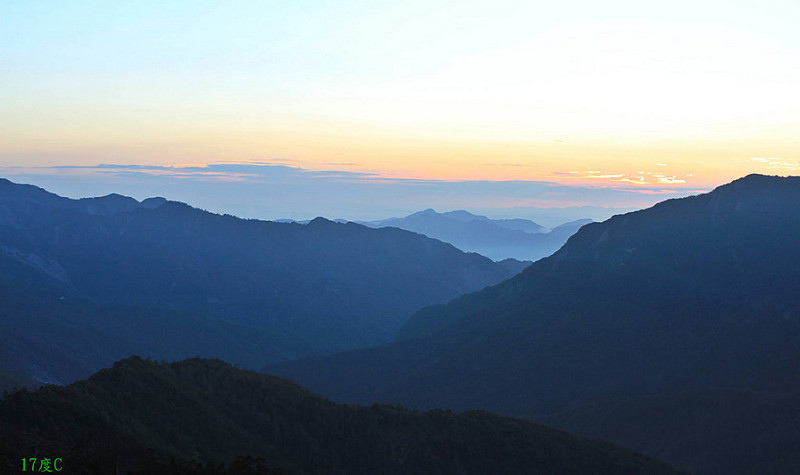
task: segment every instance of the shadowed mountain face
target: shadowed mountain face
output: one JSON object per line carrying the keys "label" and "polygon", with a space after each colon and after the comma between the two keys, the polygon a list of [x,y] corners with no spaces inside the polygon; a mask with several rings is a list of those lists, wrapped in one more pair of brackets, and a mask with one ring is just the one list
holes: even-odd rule
{"label": "shadowed mountain face", "polygon": [[787,474],[798,474],[797,442],[800,438],[800,395],[763,392],[745,389],[718,388],[695,391],[660,394],[613,400],[572,409],[540,419],[542,423],[592,437],[602,438],[689,469],[694,473],[721,474],[754,473]]}
{"label": "shadowed mountain face", "polygon": [[389,341],[411,313],[426,305],[443,302],[510,277],[513,272],[481,256],[464,253],[447,244],[399,229],[374,230],[355,224],[338,224],[319,218],[306,225],[274,223],[216,215],[178,203],[155,198],[141,202],[117,195],[81,200],[66,199],[37,188],[1,180],[0,185],[0,353],[0,370],[12,370],[45,381],[67,381],[83,376],[122,357],[137,353],[170,360],[195,355],[222,357],[245,366],[258,367],[271,361],[374,345]]}
{"label": "shadowed mountain face", "polygon": [[527,422],[480,412],[456,414],[444,410],[420,413],[393,406],[354,407],[335,404],[288,381],[235,368],[221,361],[193,359],[171,364],[151,362],[133,356],[88,378],[65,387],[47,386],[35,392],[16,392],[0,401],[0,472],[16,473],[24,456],[59,458],[65,473],[206,473],[295,473],[547,473],[664,474],[676,473],[667,466],[601,441],[589,440]]}
{"label": "shadowed mountain face", "polygon": [[[534,263],[521,274],[494,287],[416,313],[401,332],[401,340],[383,347],[272,366],[269,371],[286,376],[340,401],[365,402],[397,402],[417,407],[480,408],[518,415],[543,415],[612,399],[729,387],[775,394],[800,394],[800,256],[800,179],[751,175],[703,195],[664,202],[646,210],[616,216],[604,222],[586,225],[552,256]],[[715,465],[709,453],[694,452],[694,468]],[[596,422],[571,422],[569,427],[588,427]],[[606,431],[587,431],[623,442]],[[785,430],[776,443],[787,444]],[[793,469],[800,469],[795,457]]]}
{"label": "shadowed mountain face", "polygon": [[475,215],[463,210],[438,213],[431,208],[402,218],[396,218],[359,223],[373,228],[394,227],[419,233],[452,244],[462,250],[481,254],[496,260],[511,258],[524,261],[534,261],[550,255],[563,245],[580,227],[592,221],[587,219],[566,223],[551,230],[546,229],[532,221],[523,219],[490,219],[484,216]]}

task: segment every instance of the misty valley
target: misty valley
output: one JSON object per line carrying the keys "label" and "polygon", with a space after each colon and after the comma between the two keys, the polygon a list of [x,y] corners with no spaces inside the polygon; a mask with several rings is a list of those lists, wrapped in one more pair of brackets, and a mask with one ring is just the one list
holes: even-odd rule
{"label": "misty valley", "polygon": [[548,228],[526,219],[493,219],[462,210],[439,212],[429,209],[400,218],[353,222],[326,219],[267,221],[217,214],[164,198],[135,199],[117,194],[71,200],[35,186],[0,181],[0,474],[32,471],[91,474],[419,473],[666,474],[800,473],[800,177],[749,175],[705,193],[671,200],[599,222],[583,219]]}

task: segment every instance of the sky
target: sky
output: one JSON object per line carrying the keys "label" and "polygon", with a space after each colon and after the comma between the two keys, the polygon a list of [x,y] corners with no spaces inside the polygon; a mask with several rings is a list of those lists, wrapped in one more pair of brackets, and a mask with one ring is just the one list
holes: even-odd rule
{"label": "sky", "polygon": [[315,217],[374,219],[403,215],[425,208],[467,209],[497,217],[589,216],[600,220],[614,213],[704,191],[750,173],[790,175],[800,171],[800,4],[794,1],[561,1],[301,1],[0,1],[0,176],[76,198],[116,192],[136,197],[163,196],[213,211],[266,219]]}

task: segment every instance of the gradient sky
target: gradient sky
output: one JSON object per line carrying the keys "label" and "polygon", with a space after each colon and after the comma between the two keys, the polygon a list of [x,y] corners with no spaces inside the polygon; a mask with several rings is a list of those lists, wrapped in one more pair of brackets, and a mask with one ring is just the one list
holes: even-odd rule
{"label": "gradient sky", "polygon": [[36,184],[75,198],[114,191],[139,197],[162,195],[217,211],[264,218],[329,216],[357,219],[402,214],[431,206],[441,209],[467,208],[501,216],[541,207],[588,206],[628,209],[708,189],[749,173],[797,174],[800,167],[800,5],[794,1],[574,1],[552,2],[508,1],[306,1],[247,2],[139,1],[0,1],[0,177]]}

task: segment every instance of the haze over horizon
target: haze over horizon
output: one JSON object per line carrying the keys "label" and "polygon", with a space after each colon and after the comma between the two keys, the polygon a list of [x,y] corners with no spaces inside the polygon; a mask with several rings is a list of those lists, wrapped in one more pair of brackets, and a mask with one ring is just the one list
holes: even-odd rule
{"label": "haze over horizon", "polygon": [[117,192],[140,199],[160,195],[213,211],[263,219],[325,217],[352,219],[375,219],[406,215],[430,207],[440,210],[464,209],[494,217],[535,217],[540,208],[588,207],[584,216],[598,219],[674,197],[698,193],[751,173],[786,175],[800,172],[800,97],[794,88],[800,79],[800,34],[796,28],[800,7],[789,1],[679,2],[656,6],[624,1],[596,3],[576,1],[542,6],[512,0],[495,2],[338,2],[334,5],[313,1],[255,5],[249,2],[148,2],[131,5],[84,1],[54,2],[5,2],[0,31],[4,67],[0,69],[0,176],[75,198]]}

